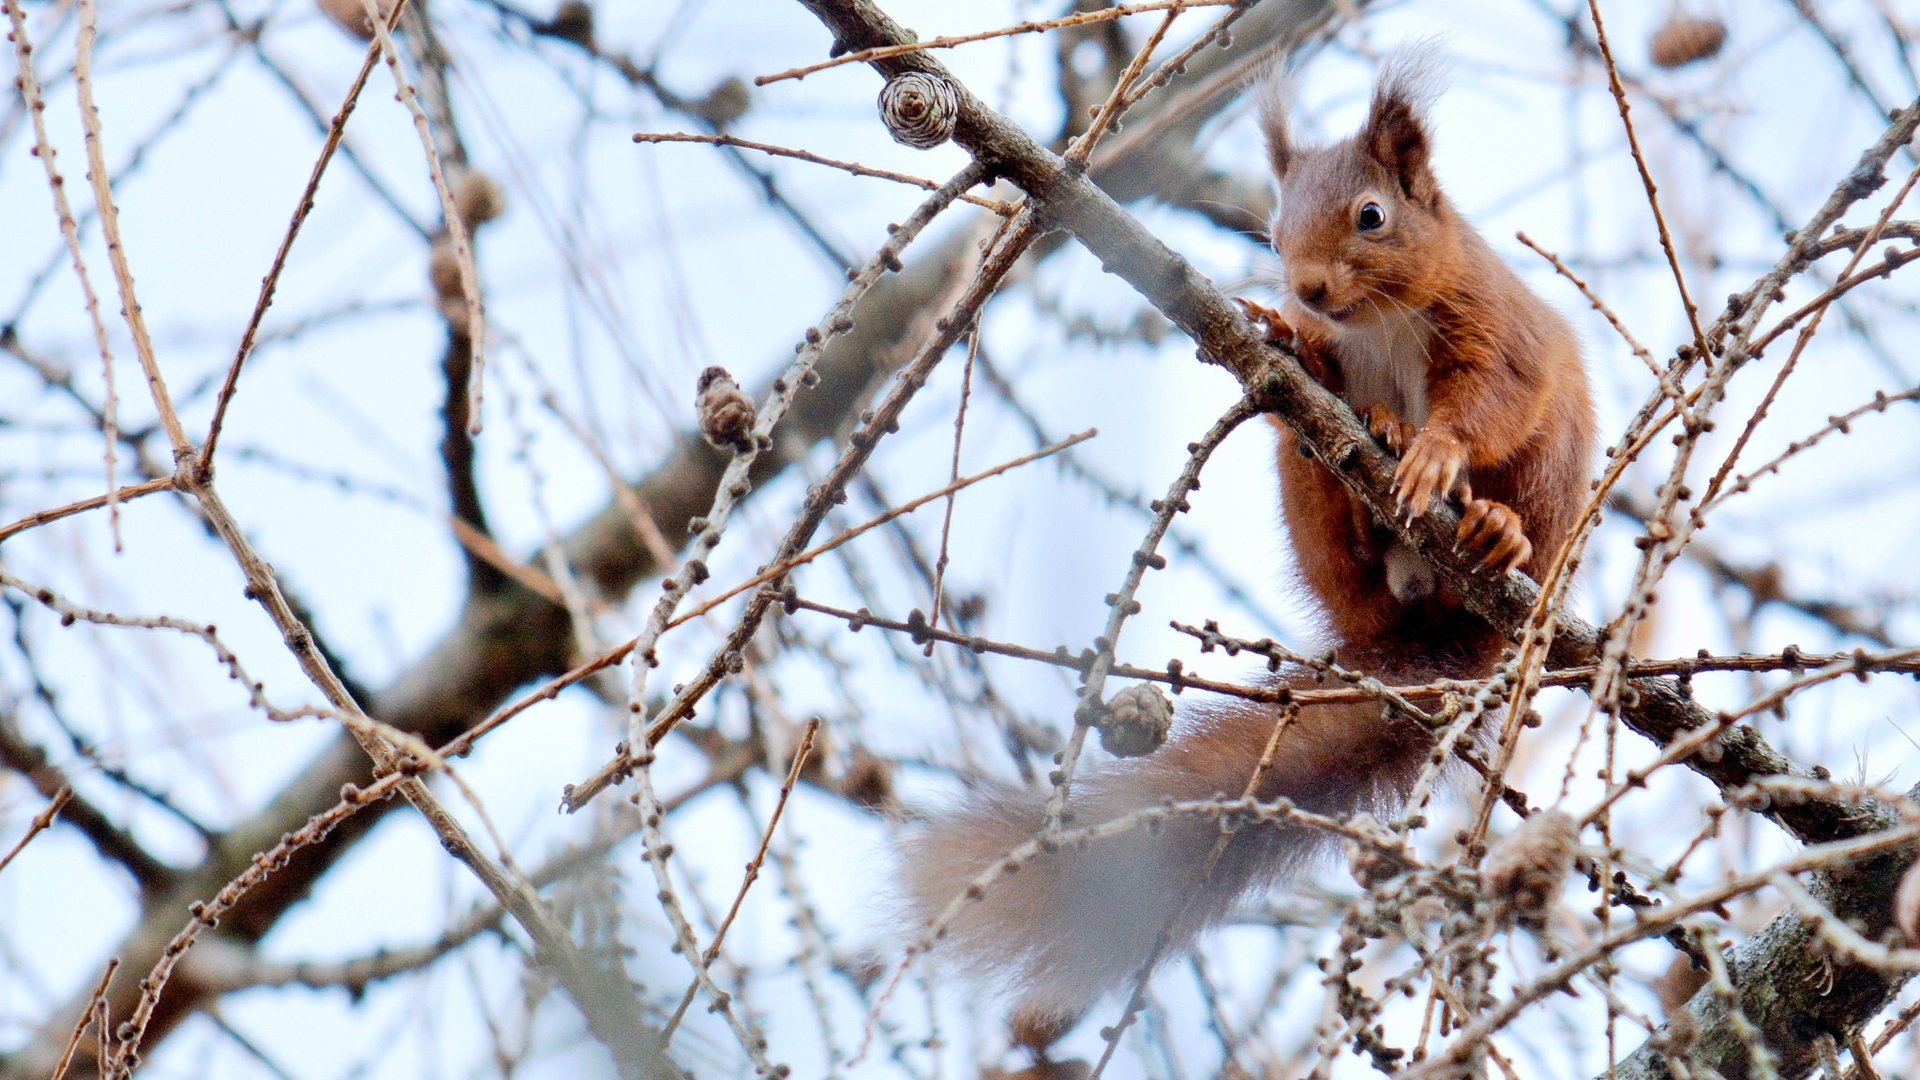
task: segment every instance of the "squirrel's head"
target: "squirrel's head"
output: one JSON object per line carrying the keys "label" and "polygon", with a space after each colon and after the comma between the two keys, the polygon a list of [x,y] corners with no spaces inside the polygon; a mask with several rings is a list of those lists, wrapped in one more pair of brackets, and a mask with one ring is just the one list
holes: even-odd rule
{"label": "squirrel's head", "polygon": [[1424,308],[1431,300],[1432,261],[1442,256],[1452,234],[1444,219],[1450,212],[1431,169],[1431,137],[1425,114],[1435,80],[1432,55],[1424,50],[1399,54],[1383,68],[1373,93],[1366,121],[1354,136],[1329,147],[1298,146],[1287,131],[1285,91],[1278,80],[1268,80],[1258,91],[1259,118],[1280,196],[1270,232],[1294,305],[1332,330],[1376,319],[1405,307]]}

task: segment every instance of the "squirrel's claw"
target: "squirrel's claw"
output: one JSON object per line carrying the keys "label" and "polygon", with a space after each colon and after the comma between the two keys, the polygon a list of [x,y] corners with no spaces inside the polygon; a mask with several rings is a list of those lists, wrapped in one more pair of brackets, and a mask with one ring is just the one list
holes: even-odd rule
{"label": "squirrel's claw", "polygon": [[1370,435],[1397,457],[1404,454],[1417,435],[1417,428],[1402,420],[1386,406],[1375,402],[1361,412],[1361,418],[1365,423]]}
{"label": "squirrel's claw", "polygon": [[1413,438],[1395,473],[1394,488],[1401,509],[1414,518],[1425,515],[1436,500],[1452,492],[1464,473],[1467,462],[1466,449],[1459,439],[1445,430],[1430,427],[1418,432]]}
{"label": "squirrel's claw", "polygon": [[1456,543],[1485,570],[1500,574],[1526,564],[1532,555],[1532,546],[1523,530],[1523,523],[1518,513],[1502,503],[1486,499],[1473,499],[1467,505],[1456,532]]}
{"label": "squirrel's claw", "polygon": [[1291,344],[1295,338],[1295,331],[1280,313],[1274,309],[1245,298],[1235,297],[1235,301],[1241,308],[1245,317],[1263,330],[1266,342],[1273,343]]}

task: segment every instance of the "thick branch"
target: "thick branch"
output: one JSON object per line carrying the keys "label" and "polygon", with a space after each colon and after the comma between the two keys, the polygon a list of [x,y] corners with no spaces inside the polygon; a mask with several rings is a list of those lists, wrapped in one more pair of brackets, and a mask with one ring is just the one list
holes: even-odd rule
{"label": "thick branch", "polygon": [[[1885,969],[1837,953],[1822,936],[1816,923],[1791,905],[1768,926],[1733,949],[1725,961],[1741,1014],[1757,1031],[1783,1077],[1810,1075],[1816,1066],[1815,1042],[1823,1034],[1843,1046],[1892,1000],[1912,973]],[[1670,1023],[1606,1075],[1623,1080],[1669,1080],[1681,1074],[1672,1067],[1674,1055],[1688,1063],[1690,1075],[1701,1076],[1703,1066],[1729,1078],[1750,1073],[1750,1044],[1740,1037],[1730,1004],[1708,984],[1686,1006],[1697,1040],[1681,1054]],[[1892,926],[1897,886],[1915,852],[1902,849],[1814,875],[1809,890],[1815,899],[1870,940],[1880,939]],[[1920,797],[1919,789],[1907,793],[1909,798]]]}

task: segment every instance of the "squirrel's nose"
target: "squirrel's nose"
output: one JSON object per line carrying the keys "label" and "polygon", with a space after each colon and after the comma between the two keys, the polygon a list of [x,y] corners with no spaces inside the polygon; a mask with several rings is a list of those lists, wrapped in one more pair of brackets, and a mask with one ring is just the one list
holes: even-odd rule
{"label": "squirrel's nose", "polygon": [[1322,281],[1304,282],[1296,284],[1294,292],[1301,302],[1310,307],[1319,308],[1327,297],[1328,289],[1326,282]]}

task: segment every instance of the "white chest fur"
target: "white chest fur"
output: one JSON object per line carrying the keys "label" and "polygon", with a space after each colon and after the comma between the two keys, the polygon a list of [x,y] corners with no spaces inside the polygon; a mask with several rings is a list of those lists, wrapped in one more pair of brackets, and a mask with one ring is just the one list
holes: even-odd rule
{"label": "white chest fur", "polygon": [[[1435,329],[1423,315],[1383,309],[1377,317],[1365,320],[1349,320],[1339,326],[1333,345],[1340,362],[1348,402],[1357,412],[1373,404],[1383,404],[1404,421],[1419,427],[1426,423],[1429,407],[1427,391],[1427,351]],[[1400,601],[1411,604],[1431,594],[1437,586],[1430,568],[1420,557],[1396,541],[1383,553],[1388,589]]]}
{"label": "white chest fur", "polygon": [[1431,324],[1423,315],[1383,309],[1374,319],[1352,318],[1338,327],[1333,346],[1342,366],[1347,400],[1356,412],[1376,403],[1386,406],[1403,420],[1418,427],[1425,424],[1428,412],[1427,387],[1427,351],[1434,331]]}

